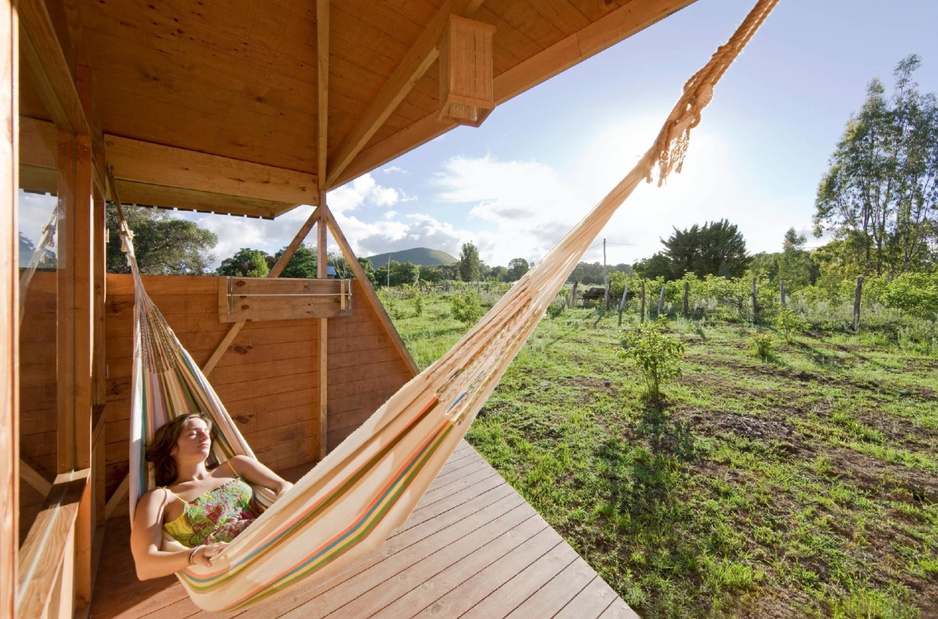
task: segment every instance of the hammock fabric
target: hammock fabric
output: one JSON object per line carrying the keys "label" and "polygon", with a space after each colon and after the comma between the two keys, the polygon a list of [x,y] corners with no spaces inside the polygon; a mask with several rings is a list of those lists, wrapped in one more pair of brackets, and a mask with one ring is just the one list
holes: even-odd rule
{"label": "hammock fabric", "polygon": [[[257,602],[301,579],[351,561],[380,545],[393,530],[402,524],[437,474],[579,260],[617,208],[643,179],[663,181],[672,170],[680,171],[690,130],[699,122],[701,110],[712,98],[713,86],[778,1],[760,0],[734,35],[689,82],[655,142],[631,172],[538,265],[527,273],[460,342],[431,366],[410,381],[215,558],[213,567],[193,566],[177,574],[195,603],[207,611],[237,610]],[[130,230],[123,230],[136,285],[136,316],[131,458],[131,513],[140,495],[153,485],[143,455],[155,428],[176,415],[200,409],[211,415],[221,433],[215,442],[215,457],[221,462],[235,453],[253,455],[205,377],[180,344],[142,287],[133,255]]]}

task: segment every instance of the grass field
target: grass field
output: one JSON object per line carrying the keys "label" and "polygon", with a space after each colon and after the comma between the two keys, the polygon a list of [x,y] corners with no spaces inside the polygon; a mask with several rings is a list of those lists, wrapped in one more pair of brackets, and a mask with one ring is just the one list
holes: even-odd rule
{"label": "grass field", "polygon": [[[741,324],[672,320],[667,329],[687,347],[682,376],[665,384],[661,403],[645,398],[642,375],[617,356],[623,329],[635,326],[636,317],[627,317],[621,329],[614,314],[602,317],[590,309],[572,309],[544,319],[470,429],[467,440],[542,514],[630,605],[646,619],[682,617],[938,617],[938,358],[921,356],[866,334],[806,332],[787,342],[771,329]],[[388,310],[419,366],[425,367],[456,341],[468,328],[452,319],[445,298],[432,295],[420,300],[387,299]],[[751,342],[758,330],[774,336],[771,354],[757,357]]]}

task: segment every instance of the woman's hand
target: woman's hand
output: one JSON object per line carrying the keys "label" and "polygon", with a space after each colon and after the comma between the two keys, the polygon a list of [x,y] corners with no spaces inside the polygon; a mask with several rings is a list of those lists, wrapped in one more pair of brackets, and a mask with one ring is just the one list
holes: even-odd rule
{"label": "woman's hand", "polygon": [[190,565],[201,565],[207,567],[212,567],[212,559],[223,551],[229,545],[225,542],[217,542],[215,543],[199,546],[192,552]]}

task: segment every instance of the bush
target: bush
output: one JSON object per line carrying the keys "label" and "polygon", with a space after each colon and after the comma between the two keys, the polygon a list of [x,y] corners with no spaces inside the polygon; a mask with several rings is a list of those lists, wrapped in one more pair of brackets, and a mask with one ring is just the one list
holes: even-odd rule
{"label": "bush", "polygon": [[662,382],[681,375],[680,362],[685,352],[684,344],[676,338],[663,333],[667,321],[660,319],[652,323],[647,323],[636,330],[626,332],[622,341],[623,350],[619,352],[620,357],[640,368],[646,381],[648,394],[655,400],[660,399],[660,387]]}
{"label": "bush", "polygon": [[482,308],[479,295],[474,291],[467,289],[461,294],[454,294],[451,300],[451,315],[457,320],[464,323],[472,323],[477,321],[482,315]]}
{"label": "bush", "polygon": [[792,310],[788,309],[780,310],[775,319],[775,326],[784,333],[785,340],[790,343],[795,332],[804,332],[808,327],[808,323]]}
{"label": "bush", "polygon": [[765,361],[772,359],[774,355],[775,341],[771,334],[763,332],[757,332],[751,337],[750,342],[757,357]]}

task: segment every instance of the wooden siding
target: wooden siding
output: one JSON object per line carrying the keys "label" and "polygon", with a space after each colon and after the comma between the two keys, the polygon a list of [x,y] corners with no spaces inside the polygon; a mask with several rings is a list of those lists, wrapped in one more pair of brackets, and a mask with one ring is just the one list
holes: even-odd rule
{"label": "wooden siding", "polygon": [[[208,378],[260,461],[275,469],[280,470],[318,459],[319,432],[318,325],[316,318],[247,323]],[[360,285],[354,281],[352,315],[331,318],[329,332],[328,445],[334,447],[412,376],[377,318],[362,299]],[[107,339],[106,477],[109,496],[127,473],[132,360],[133,297],[132,278],[128,275],[107,275],[106,329]],[[143,276],[145,288],[186,349],[201,366],[208,359],[231,325],[218,323],[218,279],[205,277]]]}
{"label": "wooden siding", "polygon": [[[57,409],[56,376],[57,314],[57,271],[37,271],[31,280],[26,299],[26,308],[20,330],[20,398],[20,457],[41,476],[51,483],[56,473],[57,435],[56,431]],[[19,534],[21,543],[44,503],[45,496],[21,480],[20,485],[20,513]]]}
{"label": "wooden siding", "polygon": [[[345,568],[297,584],[285,592],[233,616],[255,619],[325,617],[335,618],[476,617],[486,619],[501,617],[591,619],[637,619],[637,615],[576,553],[468,444],[462,441],[407,521],[377,550]],[[127,523],[124,519],[110,525],[90,614],[97,619],[177,617],[206,618],[217,615],[198,610],[173,576],[139,583],[134,574]],[[283,473],[294,480],[306,470],[301,467]]]}

